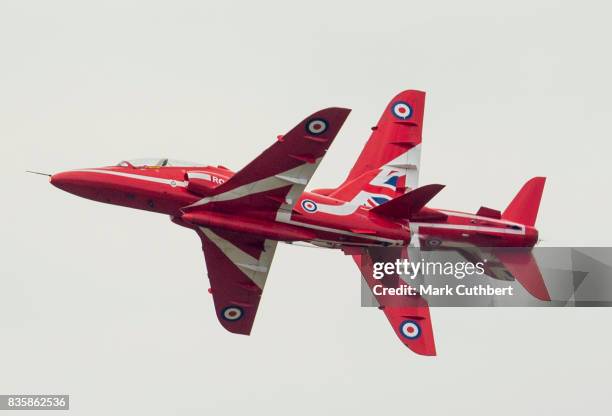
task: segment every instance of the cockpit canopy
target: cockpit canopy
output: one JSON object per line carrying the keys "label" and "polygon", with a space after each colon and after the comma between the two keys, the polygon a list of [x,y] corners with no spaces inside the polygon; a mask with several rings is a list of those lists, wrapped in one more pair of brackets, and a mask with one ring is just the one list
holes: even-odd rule
{"label": "cockpit canopy", "polygon": [[199,163],[186,161],[174,159],[162,158],[140,158],[136,159],[126,160],[120,162],[115,166],[128,167],[195,167],[203,167],[206,165]]}

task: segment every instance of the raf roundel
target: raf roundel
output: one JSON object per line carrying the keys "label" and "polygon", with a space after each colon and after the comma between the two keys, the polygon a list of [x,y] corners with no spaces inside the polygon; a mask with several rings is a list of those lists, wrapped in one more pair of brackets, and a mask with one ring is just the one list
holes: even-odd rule
{"label": "raf roundel", "polygon": [[421,334],[421,330],[420,325],[415,321],[411,320],[407,320],[402,322],[399,328],[402,335],[403,336],[408,339],[414,339],[418,338]]}
{"label": "raf roundel", "polygon": [[426,242],[429,247],[439,247],[442,243],[442,241],[438,239],[430,239]]}
{"label": "raf roundel", "polygon": [[322,119],[313,119],[309,121],[308,121],[306,126],[308,133],[315,135],[319,135],[323,133],[327,130],[328,126],[328,122]]}
{"label": "raf roundel", "polygon": [[316,203],[314,201],[307,199],[306,199],[301,202],[301,205],[305,212],[312,213],[316,212],[318,208]]}
{"label": "raf roundel", "polygon": [[405,120],[409,119],[412,115],[413,111],[411,107],[408,103],[401,101],[394,103],[391,109],[394,116],[399,119],[404,120]]}
{"label": "raf roundel", "polygon": [[228,321],[236,321],[242,318],[243,314],[243,310],[239,307],[235,306],[230,306],[225,308],[224,308],[221,313],[222,318]]}

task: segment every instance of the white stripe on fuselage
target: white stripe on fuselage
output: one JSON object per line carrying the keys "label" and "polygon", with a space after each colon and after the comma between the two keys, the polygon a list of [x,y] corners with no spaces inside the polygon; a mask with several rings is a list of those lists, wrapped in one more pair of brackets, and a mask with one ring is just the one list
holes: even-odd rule
{"label": "white stripe on fuselage", "polygon": [[[354,204],[351,202],[347,202],[337,205],[325,204],[317,202],[317,210],[323,213],[339,216],[346,216],[351,215],[356,212],[360,205],[361,204]],[[367,193],[363,199],[363,201],[368,199],[369,195]],[[360,195],[363,193],[361,191]]]}
{"label": "white stripe on fuselage", "polygon": [[[412,222],[411,225],[421,227],[470,231],[488,232],[505,234],[524,235],[526,230],[523,225],[507,221],[501,221],[471,214],[448,211],[440,211],[446,214],[452,216],[484,220],[501,224],[516,225],[522,228],[518,230],[489,227],[451,224],[425,223]],[[71,172],[87,172],[111,175],[164,184],[174,187],[186,187],[188,182],[150,176],[142,175],[99,169],[79,169]],[[336,234],[345,235],[394,244],[402,244],[401,240],[395,240],[369,235],[356,233],[344,230],[321,226],[314,225],[288,219],[281,221],[286,223],[317,230],[329,232]],[[337,208],[344,209],[354,212],[359,206],[348,203],[337,206]],[[344,211],[343,213],[335,215],[348,215]]]}
{"label": "white stripe on fuselage", "polygon": [[[441,211],[451,216],[462,217],[490,221],[502,225],[515,225],[522,228],[519,230],[504,228],[471,225],[453,224],[446,224],[423,222],[409,222],[410,226],[417,229],[421,227],[477,232],[494,233],[516,235],[525,235],[525,227],[521,224],[505,221],[495,220],[465,213],[459,213],[448,211]],[[395,240],[369,235],[356,233],[338,229],[304,223],[290,219],[279,221],[290,224],[312,229],[329,232],[342,235],[347,235],[377,241],[390,243],[396,245],[402,245],[402,240]],[[321,204],[318,204],[320,210]]]}
{"label": "white stripe on fuselage", "polygon": [[141,175],[115,171],[98,169],[82,169],[80,170],[73,170],[70,172],[89,172],[96,173],[105,174],[135,179],[158,183],[166,184],[173,187],[187,187],[187,181],[179,181],[171,179],[161,178],[143,175]]}
{"label": "white stripe on fuselage", "polygon": [[523,228],[519,230],[499,228],[495,227],[490,227],[476,226],[456,224],[445,224],[433,223],[415,222],[409,223],[414,226],[421,227],[441,229],[448,229],[466,231],[473,231],[506,234],[525,235],[525,229]]}
{"label": "white stripe on fuselage", "polygon": [[496,219],[488,217],[479,216],[479,215],[460,212],[442,210],[438,210],[441,212],[451,216],[466,218],[475,219],[483,221],[492,222],[497,224],[510,225],[514,225],[519,226],[523,228],[525,226],[522,224],[505,220]]}

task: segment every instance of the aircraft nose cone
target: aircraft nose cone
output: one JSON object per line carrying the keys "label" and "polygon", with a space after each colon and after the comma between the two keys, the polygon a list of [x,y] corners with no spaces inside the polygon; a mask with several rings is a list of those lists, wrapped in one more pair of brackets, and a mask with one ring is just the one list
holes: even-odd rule
{"label": "aircraft nose cone", "polygon": [[68,171],[64,172],[60,172],[52,175],[49,182],[54,186],[64,191],[71,193],[78,194],[88,187],[92,185],[91,179],[87,173],[76,171]]}
{"label": "aircraft nose cone", "polygon": [[50,179],[50,183],[63,191],[85,198],[97,200],[101,187],[103,183],[96,179],[91,173],[84,170],[76,170],[70,171],[60,172],[52,175]]}
{"label": "aircraft nose cone", "polygon": [[71,180],[71,176],[70,172],[61,172],[59,173],[53,174],[50,179],[50,183],[54,186],[60,189],[66,189],[73,181]]}

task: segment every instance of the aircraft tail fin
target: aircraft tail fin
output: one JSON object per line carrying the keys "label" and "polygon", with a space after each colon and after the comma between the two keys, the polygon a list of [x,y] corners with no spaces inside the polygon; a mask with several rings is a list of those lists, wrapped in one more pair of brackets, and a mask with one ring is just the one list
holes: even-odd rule
{"label": "aircraft tail fin", "polygon": [[546,179],[545,177],[535,177],[526,182],[502,214],[502,219],[519,223],[530,226],[534,225],[536,220],[544,187]]}

